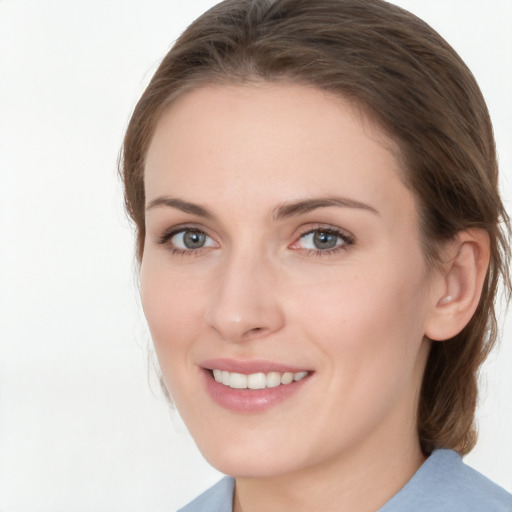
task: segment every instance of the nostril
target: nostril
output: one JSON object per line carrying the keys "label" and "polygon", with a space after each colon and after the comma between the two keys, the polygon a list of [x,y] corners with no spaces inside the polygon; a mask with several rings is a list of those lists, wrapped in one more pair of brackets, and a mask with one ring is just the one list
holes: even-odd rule
{"label": "nostril", "polygon": [[259,335],[264,334],[267,330],[266,328],[262,327],[257,327],[249,329],[243,334],[242,338],[246,339],[249,338],[256,337]]}

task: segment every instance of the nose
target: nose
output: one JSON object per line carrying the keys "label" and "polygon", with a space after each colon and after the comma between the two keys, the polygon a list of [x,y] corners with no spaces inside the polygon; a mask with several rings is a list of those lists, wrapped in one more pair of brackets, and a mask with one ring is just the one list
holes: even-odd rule
{"label": "nose", "polygon": [[264,261],[263,257],[241,257],[232,256],[229,261],[225,261],[216,278],[216,285],[211,297],[206,316],[207,323],[226,341],[234,343],[267,336],[272,333],[279,331],[284,325],[284,316],[279,304],[275,275],[269,262]]}

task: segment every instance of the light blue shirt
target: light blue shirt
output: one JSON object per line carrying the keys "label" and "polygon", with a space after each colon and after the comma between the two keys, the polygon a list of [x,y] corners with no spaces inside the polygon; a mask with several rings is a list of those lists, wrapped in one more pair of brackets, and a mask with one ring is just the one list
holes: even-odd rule
{"label": "light blue shirt", "polygon": [[[455,451],[442,449],[434,451],[406,485],[376,512],[512,512],[512,495],[473,469],[463,463],[461,458]],[[235,482],[232,477],[226,477],[177,512],[232,512],[232,505]]]}

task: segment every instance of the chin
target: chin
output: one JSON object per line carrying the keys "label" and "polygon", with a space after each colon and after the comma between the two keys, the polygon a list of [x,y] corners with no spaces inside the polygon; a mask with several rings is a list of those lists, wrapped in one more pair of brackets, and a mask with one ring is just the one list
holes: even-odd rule
{"label": "chin", "polygon": [[284,452],[282,441],[266,442],[252,442],[249,438],[239,443],[234,439],[225,439],[203,446],[200,440],[197,444],[204,457],[211,465],[224,474],[236,477],[257,478],[274,477],[279,476],[299,470],[303,466],[297,455],[297,451],[290,446]]}
{"label": "chin", "polygon": [[291,473],[299,469],[293,461],[286,461],[280,457],[278,461],[271,455],[264,457],[253,458],[247,459],[239,455],[233,454],[233,456],[226,455],[210,458],[206,457],[206,459],[211,465],[224,474],[238,478],[272,478]]}

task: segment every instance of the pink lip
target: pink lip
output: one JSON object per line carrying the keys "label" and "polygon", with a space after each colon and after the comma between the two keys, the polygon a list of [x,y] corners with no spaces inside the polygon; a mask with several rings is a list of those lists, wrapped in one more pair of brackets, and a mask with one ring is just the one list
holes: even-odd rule
{"label": "pink lip", "polygon": [[260,372],[266,373],[274,371],[282,373],[287,372],[296,373],[307,370],[305,369],[263,360],[238,360],[218,358],[219,359],[209,359],[201,362],[200,366],[206,369],[211,370],[216,369],[244,374],[248,374]]}
{"label": "pink lip", "polygon": [[215,381],[211,370],[215,369],[246,374],[260,372],[267,373],[271,371],[296,373],[305,370],[264,361],[240,361],[225,359],[212,359],[201,363],[203,378],[207,393],[214,402],[224,408],[233,411],[243,413],[261,413],[289,398],[301,390],[306,383],[310,381],[311,374],[301,380],[285,385],[269,388],[255,390],[249,389],[233,389]]}

